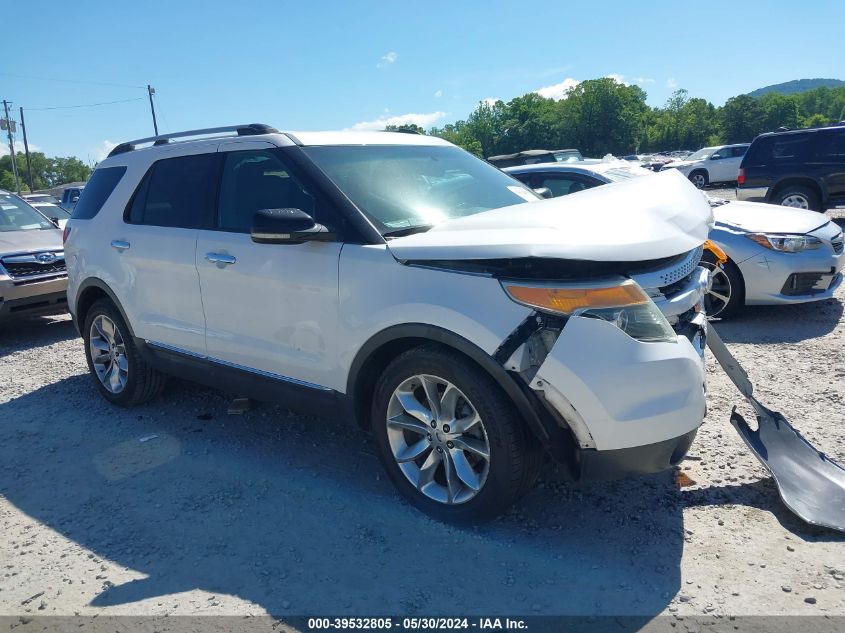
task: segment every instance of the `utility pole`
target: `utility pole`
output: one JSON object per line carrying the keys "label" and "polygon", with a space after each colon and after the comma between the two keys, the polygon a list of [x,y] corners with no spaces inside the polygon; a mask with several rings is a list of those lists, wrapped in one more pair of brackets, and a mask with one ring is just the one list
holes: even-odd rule
{"label": "utility pole", "polygon": [[155,93],[155,89],[148,84],[147,87],[152,116],[155,134],[157,136],[159,135],[154,105],[153,96]]}
{"label": "utility pole", "polygon": [[3,102],[10,151],[10,155],[15,183],[15,187],[18,194],[21,193],[16,163],[16,158],[14,149],[14,145],[12,133],[12,122],[9,117],[9,110],[8,108],[9,104],[5,99]]}
{"label": "utility pole", "polygon": [[31,162],[29,153],[26,129],[24,118],[24,111],[22,107],[20,107],[21,126],[22,130],[27,166],[28,183],[30,192],[34,191]]}

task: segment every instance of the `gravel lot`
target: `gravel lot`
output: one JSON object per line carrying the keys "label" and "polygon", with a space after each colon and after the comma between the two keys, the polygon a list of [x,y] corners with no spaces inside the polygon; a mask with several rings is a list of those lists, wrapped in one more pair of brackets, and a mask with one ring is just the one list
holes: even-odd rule
{"label": "gravel lot", "polygon": [[[568,484],[549,463],[537,488],[507,516],[482,528],[458,529],[432,521],[400,501],[382,472],[367,437],[344,421],[295,416],[278,407],[260,404],[241,416],[227,415],[227,396],[174,380],[158,401],[129,411],[111,407],[98,396],[86,369],[81,346],[68,317],[32,320],[0,331],[0,567],[0,615],[352,614],[483,615],[508,614],[780,614],[845,615],[845,535],[805,526],[780,504],[773,483],[728,424],[730,408],[741,399],[710,357],[707,361],[710,411],[688,458],[677,473],[592,485]],[[843,424],[845,325],[841,290],[836,300],[800,306],[747,309],[738,319],[716,326],[750,374],[762,402],[783,413],[818,447],[845,463],[845,428]]]}

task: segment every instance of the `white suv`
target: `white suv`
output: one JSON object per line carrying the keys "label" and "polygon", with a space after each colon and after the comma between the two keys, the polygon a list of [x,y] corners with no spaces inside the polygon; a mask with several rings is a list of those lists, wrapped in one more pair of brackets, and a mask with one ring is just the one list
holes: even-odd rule
{"label": "white suv", "polygon": [[[82,336],[90,370],[103,397],[118,405],[134,405],[157,395],[167,374],[176,374],[244,396],[281,401],[293,408],[348,416],[371,431],[389,476],[409,502],[438,518],[456,522],[477,522],[500,514],[534,483],[544,450],[571,467],[577,477],[605,477],[659,471],[677,463],[686,453],[705,412],[701,358],[703,282],[697,262],[712,219],[710,207],[686,180],[672,173],[548,201],[483,161],[438,138],[402,133],[284,133],[255,124],[143,139],[120,145],[97,167],[65,232],[69,305]],[[655,302],[660,302],[683,337],[677,334]]]}
{"label": "white suv", "polygon": [[703,148],[683,159],[670,162],[662,166],[661,170],[676,169],[688,177],[695,186],[700,189],[711,183],[727,182],[736,183],[740,165],[743,157],[751,144],[745,143]]}

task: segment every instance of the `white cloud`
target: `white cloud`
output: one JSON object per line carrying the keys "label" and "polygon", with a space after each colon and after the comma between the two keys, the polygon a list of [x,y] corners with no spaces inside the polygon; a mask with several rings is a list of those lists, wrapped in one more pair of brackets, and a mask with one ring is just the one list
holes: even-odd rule
{"label": "white cloud", "polygon": [[562,82],[555,84],[539,88],[535,92],[541,96],[557,100],[565,99],[568,95],[569,91],[580,83],[579,81],[572,78],[565,78]]}
{"label": "white cloud", "polygon": [[372,121],[365,121],[356,123],[348,129],[355,131],[367,131],[382,130],[388,125],[416,124],[424,128],[429,128],[448,114],[442,111],[427,113],[410,113],[390,116],[384,115]]}
{"label": "white cloud", "polygon": [[383,68],[396,62],[398,58],[398,54],[394,51],[390,51],[381,57],[377,65],[377,68]]}
{"label": "white cloud", "polygon": [[113,149],[118,145],[110,140],[104,140],[101,144],[91,150],[90,154],[94,162],[99,162],[105,159],[111,151]]}
{"label": "white cloud", "polygon": [[443,95],[443,90],[441,89],[437,89],[439,90],[435,91],[434,96],[436,98],[441,98]]}
{"label": "white cloud", "polygon": [[668,88],[673,89],[677,88],[679,86],[678,85],[677,81],[673,78],[668,78],[666,84]]}
{"label": "white cloud", "polygon": [[494,106],[496,102],[500,100],[498,97],[490,97],[483,99],[479,102],[485,105],[490,107]]}
{"label": "white cloud", "polygon": [[617,83],[624,85],[630,85],[630,82],[626,81],[624,75],[614,73],[610,73],[612,74],[605,75],[605,78],[609,78],[614,80]]}
{"label": "white cloud", "polygon": [[[8,138],[4,130],[0,139],[0,156],[5,156],[9,155]],[[17,140],[13,142],[16,154],[19,152],[23,153],[25,150],[24,142]],[[29,152],[41,152],[42,148],[36,144],[29,143]]]}
{"label": "white cloud", "polygon": [[655,83],[655,80],[652,78],[641,77],[637,77],[633,80],[639,84],[650,84]]}

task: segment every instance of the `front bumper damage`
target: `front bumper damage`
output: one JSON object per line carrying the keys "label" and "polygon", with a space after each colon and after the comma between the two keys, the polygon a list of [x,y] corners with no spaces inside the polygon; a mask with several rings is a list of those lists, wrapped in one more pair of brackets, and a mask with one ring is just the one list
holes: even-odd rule
{"label": "front bumper damage", "polygon": [[[706,412],[703,360],[707,331],[703,302],[709,283],[709,271],[697,265],[702,255],[699,247],[671,266],[631,276],[643,287],[679,335],[675,343],[638,342],[613,325],[597,319],[582,317],[554,317],[536,313],[524,321],[502,344],[494,357],[537,396],[536,400],[558,427],[566,430],[573,440],[563,451],[560,446],[549,447],[552,454],[569,462],[578,479],[611,479],[627,475],[660,472],[678,463],[685,455]],[[690,389],[690,385],[700,385],[701,389]]]}

